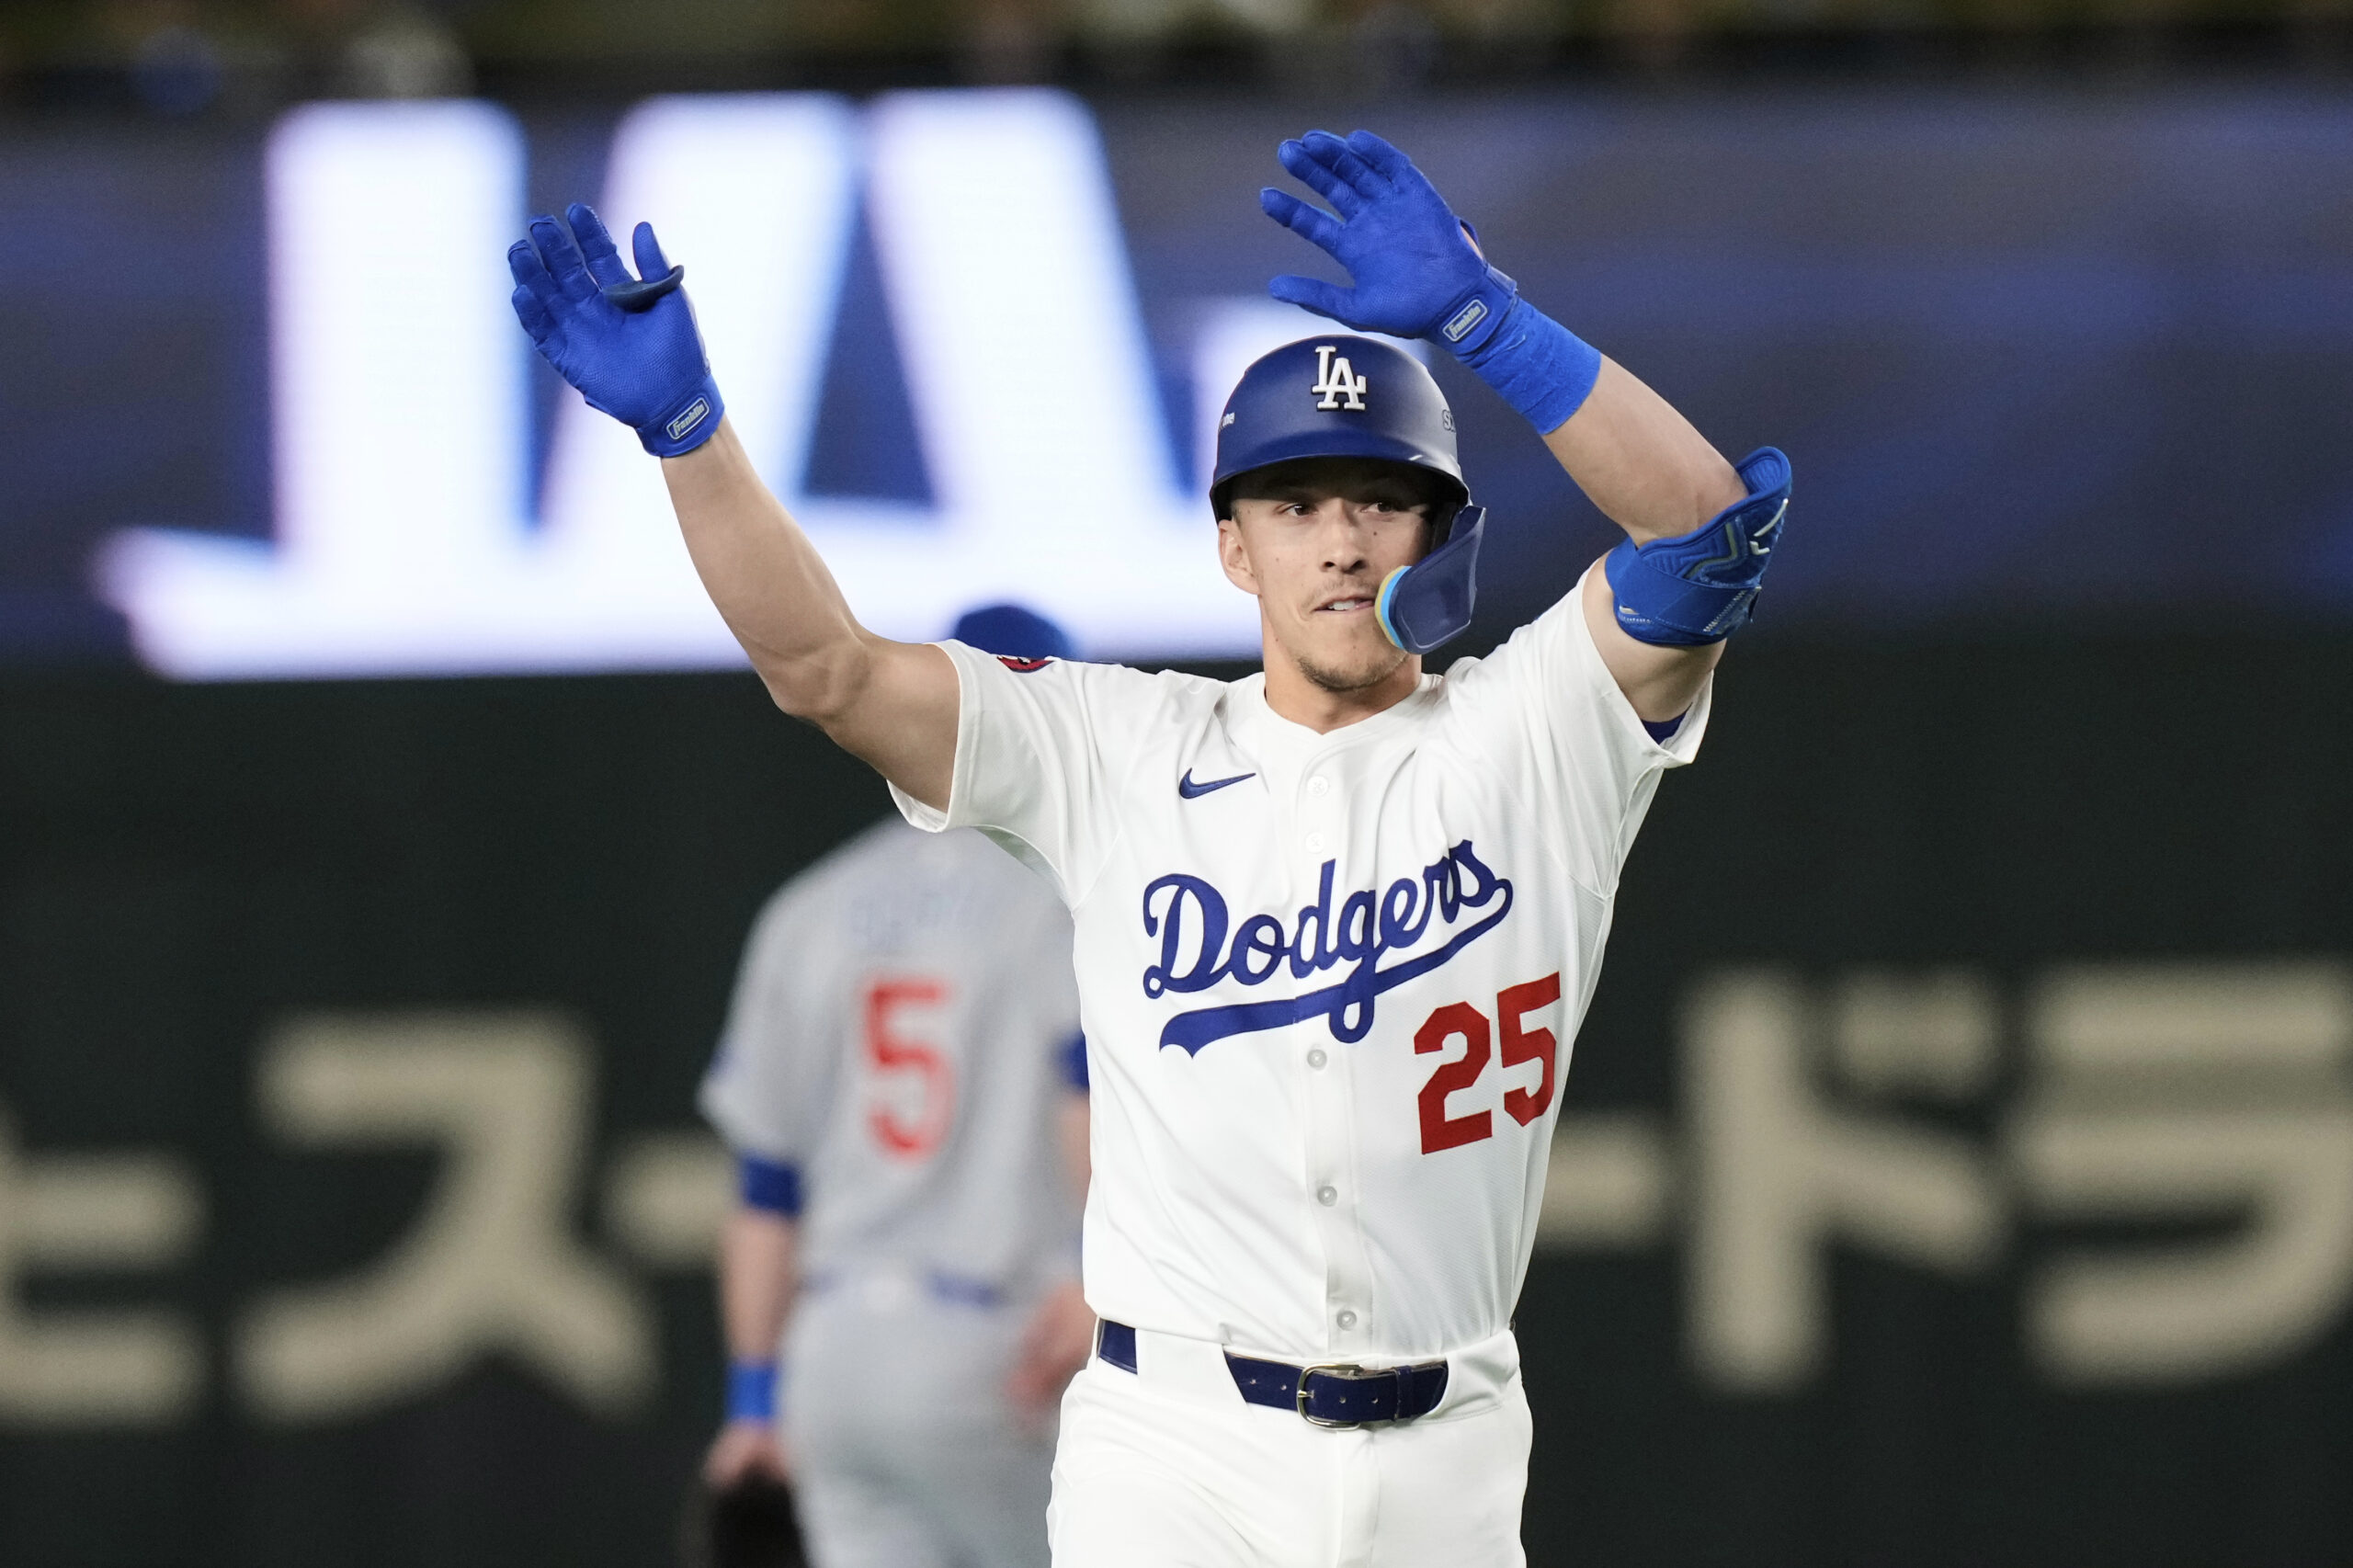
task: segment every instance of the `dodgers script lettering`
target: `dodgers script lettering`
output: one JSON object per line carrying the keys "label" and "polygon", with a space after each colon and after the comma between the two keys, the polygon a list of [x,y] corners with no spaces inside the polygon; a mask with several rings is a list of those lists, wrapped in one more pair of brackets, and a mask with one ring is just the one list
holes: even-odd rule
{"label": "dodgers script lettering", "polygon": [[[1513,883],[1479,861],[1468,838],[1414,877],[1399,878],[1381,891],[1358,890],[1335,905],[1335,860],[1324,861],[1316,902],[1299,911],[1291,927],[1277,915],[1256,913],[1232,928],[1224,896],[1204,879],[1181,873],[1164,875],[1148,884],[1142,898],[1144,933],[1160,940],[1159,961],[1143,970],[1145,996],[1197,993],[1227,979],[1255,988],[1287,968],[1294,980],[1304,980],[1340,964],[1350,966],[1337,983],[1294,996],[1190,1010],[1169,1018],[1159,1040],[1194,1053],[1211,1041],[1324,1016],[1335,1040],[1352,1044],[1370,1032],[1379,994],[1439,967],[1504,919],[1513,904]],[[1454,928],[1468,913],[1483,912],[1474,923],[1456,930],[1440,945],[1383,968],[1381,958],[1415,948],[1429,933],[1434,915],[1442,927]]]}

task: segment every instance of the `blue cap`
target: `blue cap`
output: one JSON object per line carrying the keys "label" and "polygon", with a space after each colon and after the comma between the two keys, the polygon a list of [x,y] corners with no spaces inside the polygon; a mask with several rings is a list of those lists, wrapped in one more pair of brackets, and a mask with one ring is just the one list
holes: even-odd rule
{"label": "blue cap", "polygon": [[1056,623],[1021,606],[1006,603],[978,608],[961,615],[949,635],[952,639],[993,655],[1025,659],[1046,658],[1073,659],[1076,655],[1070,638]]}

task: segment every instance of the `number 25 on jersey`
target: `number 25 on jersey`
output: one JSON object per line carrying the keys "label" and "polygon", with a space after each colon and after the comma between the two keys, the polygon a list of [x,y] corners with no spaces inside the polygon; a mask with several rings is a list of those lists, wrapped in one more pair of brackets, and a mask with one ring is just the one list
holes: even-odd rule
{"label": "number 25 on jersey", "polygon": [[[1415,1032],[1414,1044],[1416,1054],[1441,1054],[1456,1038],[1463,1041],[1463,1055],[1438,1064],[1417,1096],[1423,1152],[1427,1155],[1492,1137],[1492,1109],[1449,1115],[1448,1096],[1476,1085],[1488,1065],[1494,1043],[1489,1017],[1469,1002],[1457,1002],[1437,1008]],[[1503,990],[1495,999],[1495,1019],[1499,1026],[1502,1066],[1505,1072],[1532,1061],[1540,1065],[1537,1085],[1507,1088],[1502,1097],[1504,1109],[1524,1127],[1542,1115],[1553,1099],[1556,1083],[1557,1040],[1551,1028],[1526,1026],[1526,1016],[1561,1000],[1559,972]]]}

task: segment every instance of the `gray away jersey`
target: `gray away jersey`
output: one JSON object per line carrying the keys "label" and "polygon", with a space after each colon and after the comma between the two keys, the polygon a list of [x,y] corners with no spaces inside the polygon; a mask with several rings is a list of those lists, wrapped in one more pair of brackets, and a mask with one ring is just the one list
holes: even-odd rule
{"label": "gray away jersey", "polygon": [[870,1268],[903,1268],[1013,1294],[1076,1272],[1077,1208],[1062,1168],[1053,1112],[1065,1083],[1064,1053],[1078,1030],[1070,917],[1052,889],[976,832],[930,835],[886,819],[780,889],[760,914],[747,945],[720,1049],[700,1089],[702,1111],[737,1153],[798,1168],[803,1181],[803,1271],[810,1278]]}

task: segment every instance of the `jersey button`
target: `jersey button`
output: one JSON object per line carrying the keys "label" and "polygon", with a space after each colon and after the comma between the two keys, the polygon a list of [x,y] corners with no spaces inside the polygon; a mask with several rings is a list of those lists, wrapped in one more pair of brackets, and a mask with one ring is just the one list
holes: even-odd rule
{"label": "jersey button", "polygon": [[1331,787],[1329,779],[1325,776],[1317,775],[1309,779],[1308,790],[1312,797],[1322,798],[1328,794]]}
{"label": "jersey button", "polygon": [[1336,1321],[1338,1327],[1344,1330],[1349,1330],[1355,1327],[1358,1320],[1357,1315],[1352,1310],[1342,1309],[1336,1315]]}
{"label": "jersey button", "polygon": [[1336,1187],[1328,1184],[1318,1187],[1315,1196],[1319,1204],[1327,1207],[1335,1206],[1338,1196]]}
{"label": "jersey button", "polygon": [[1308,1051],[1306,1060],[1311,1068],[1320,1070],[1326,1065],[1328,1059],[1327,1053],[1322,1048],[1313,1048]]}
{"label": "jersey button", "polygon": [[1324,849],[1324,836],[1319,833],[1311,833],[1304,841],[1304,846],[1309,853],[1319,853]]}

